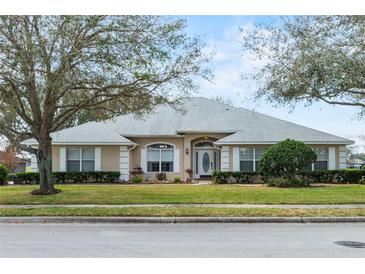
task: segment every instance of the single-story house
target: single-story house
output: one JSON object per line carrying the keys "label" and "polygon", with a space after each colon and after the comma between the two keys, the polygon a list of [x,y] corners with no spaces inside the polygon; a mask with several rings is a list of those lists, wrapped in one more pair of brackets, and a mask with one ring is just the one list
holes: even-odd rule
{"label": "single-story house", "polygon": [[[165,105],[158,107],[151,113],[142,117],[137,117],[131,114],[100,122],[91,122],[58,131],[52,134],[53,154],[53,171],[121,171],[121,180],[128,180],[130,172],[134,167],[141,167],[145,173],[147,178],[155,178],[155,173],[164,172],[170,180],[176,177],[187,179],[186,169],[192,170],[193,178],[203,178],[212,176],[213,170],[230,171],[258,171],[263,152],[270,146],[287,138],[303,141],[314,149],[318,156],[318,161],[308,168],[315,170],[324,169],[340,169],[346,167],[346,159],[345,146],[353,143],[353,141],[242,108],[232,107],[215,100],[199,97],[192,97],[184,102],[183,111],[177,111],[169,106]],[[37,143],[33,138],[22,143],[36,148]],[[32,157],[32,170],[37,171],[36,158]]]}
{"label": "single-story house", "polygon": [[[16,156],[14,160],[15,164],[16,164],[15,168],[14,168],[9,172],[15,172],[13,173],[20,172],[25,172],[28,165],[28,160],[20,157]],[[4,164],[4,166],[6,161],[5,158],[5,153],[2,151],[0,151],[0,164]]]}
{"label": "single-story house", "polygon": [[361,169],[364,165],[365,167],[365,161],[359,158],[347,158],[347,166],[348,168],[352,168]]}

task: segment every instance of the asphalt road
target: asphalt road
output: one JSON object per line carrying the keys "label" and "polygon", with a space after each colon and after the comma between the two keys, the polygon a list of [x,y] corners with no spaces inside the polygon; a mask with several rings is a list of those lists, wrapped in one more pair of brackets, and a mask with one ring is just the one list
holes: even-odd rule
{"label": "asphalt road", "polygon": [[336,241],[356,241],[365,242],[365,223],[349,223],[345,224],[0,224],[0,257],[365,257],[365,248],[354,248],[341,246],[334,243]]}

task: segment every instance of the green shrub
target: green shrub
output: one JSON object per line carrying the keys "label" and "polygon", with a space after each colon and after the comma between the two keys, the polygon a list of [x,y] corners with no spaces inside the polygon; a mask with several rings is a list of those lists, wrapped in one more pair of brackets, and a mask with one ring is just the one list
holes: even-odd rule
{"label": "green shrub", "polygon": [[264,175],[268,176],[279,177],[294,178],[300,170],[302,170],[317,159],[315,152],[308,146],[302,142],[294,140],[287,139],[272,146],[265,151],[261,160],[260,165],[260,172]]}
{"label": "green shrub", "polygon": [[365,176],[363,176],[361,180],[360,179],[359,184],[365,184]]}
{"label": "green shrub", "polygon": [[274,177],[270,177],[267,179],[267,183],[269,186],[282,187],[308,187],[309,185],[309,184],[308,180],[301,178],[291,177],[293,178]]}
{"label": "green shrub", "polygon": [[143,176],[138,175],[133,177],[130,179],[130,182],[135,183],[142,183],[144,180]]}
{"label": "green shrub", "polygon": [[0,165],[0,185],[6,184],[8,177],[9,172],[7,168],[1,164]]}
{"label": "green shrub", "polygon": [[156,173],[156,179],[159,181],[165,181],[167,178],[166,173]]}
{"label": "green shrub", "polygon": [[35,184],[39,183],[39,173],[37,172],[18,172],[20,173],[15,173],[14,184]]}
{"label": "green shrub", "polygon": [[[90,183],[113,183],[119,180],[120,172],[108,171],[94,171],[90,172],[53,172],[53,178],[55,184],[65,184],[69,183],[73,184]],[[39,184],[39,172],[24,172],[22,173],[17,173],[13,174],[15,184]]]}
{"label": "green shrub", "polygon": [[329,183],[342,182],[343,172],[342,170],[319,170],[317,171],[301,171],[298,173],[301,177],[306,179],[310,181],[312,183]]}
{"label": "green shrub", "polygon": [[175,177],[174,179],[174,183],[181,183],[181,178],[179,177]]}
{"label": "green shrub", "polygon": [[351,183],[355,184],[359,183],[363,176],[364,178],[365,174],[365,170],[355,169],[347,169],[343,170],[343,176],[342,178],[343,182],[347,183]]}
{"label": "green shrub", "polygon": [[213,171],[212,178],[214,183],[220,184],[231,183],[252,183],[256,177],[260,176],[258,172],[241,172],[221,171]]}

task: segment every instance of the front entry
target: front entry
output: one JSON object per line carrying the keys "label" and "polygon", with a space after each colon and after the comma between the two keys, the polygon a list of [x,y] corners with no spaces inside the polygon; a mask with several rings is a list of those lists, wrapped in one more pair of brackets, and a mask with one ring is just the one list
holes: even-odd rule
{"label": "front entry", "polygon": [[198,174],[200,178],[205,177],[211,176],[214,169],[215,164],[214,151],[212,150],[197,150],[197,159],[198,163],[197,168],[197,176]]}
{"label": "front entry", "polygon": [[200,179],[201,178],[211,178],[214,170],[219,169],[219,150],[214,147],[213,141],[208,140],[204,140],[194,144],[194,148],[193,161],[194,165],[193,168],[194,174],[194,178]]}

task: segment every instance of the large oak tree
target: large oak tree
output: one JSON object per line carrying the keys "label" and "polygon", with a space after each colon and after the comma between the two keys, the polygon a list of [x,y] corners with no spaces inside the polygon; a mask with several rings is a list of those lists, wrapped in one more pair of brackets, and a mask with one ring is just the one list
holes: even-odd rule
{"label": "large oak tree", "polygon": [[250,56],[264,64],[254,73],[250,75],[259,85],[257,96],[259,98],[263,97],[274,103],[293,106],[300,100],[310,104],[319,100],[330,104],[352,106],[358,108],[360,116],[365,116],[365,16],[298,16],[294,17],[283,17],[278,21],[242,29],[243,39],[243,48]]}
{"label": "large oak tree", "polygon": [[127,113],[144,113],[149,111],[155,106],[163,103],[174,104],[196,87],[195,77],[209,77],[209,71],[205,65],[209,58],[202,50],[204,44],[196,37],[190,37],[184,32],[185,22],[174,18],[153,16],[1,16],[0,21],[0,133],[15,144],[27,138],[35,138],[40,146],[32,152],[37,154],[40,176],[40,189],[33,194],[45,194],[56,193],[52,178],[52,150],[50,133],[74,125],[93,120],[104,119]]}

